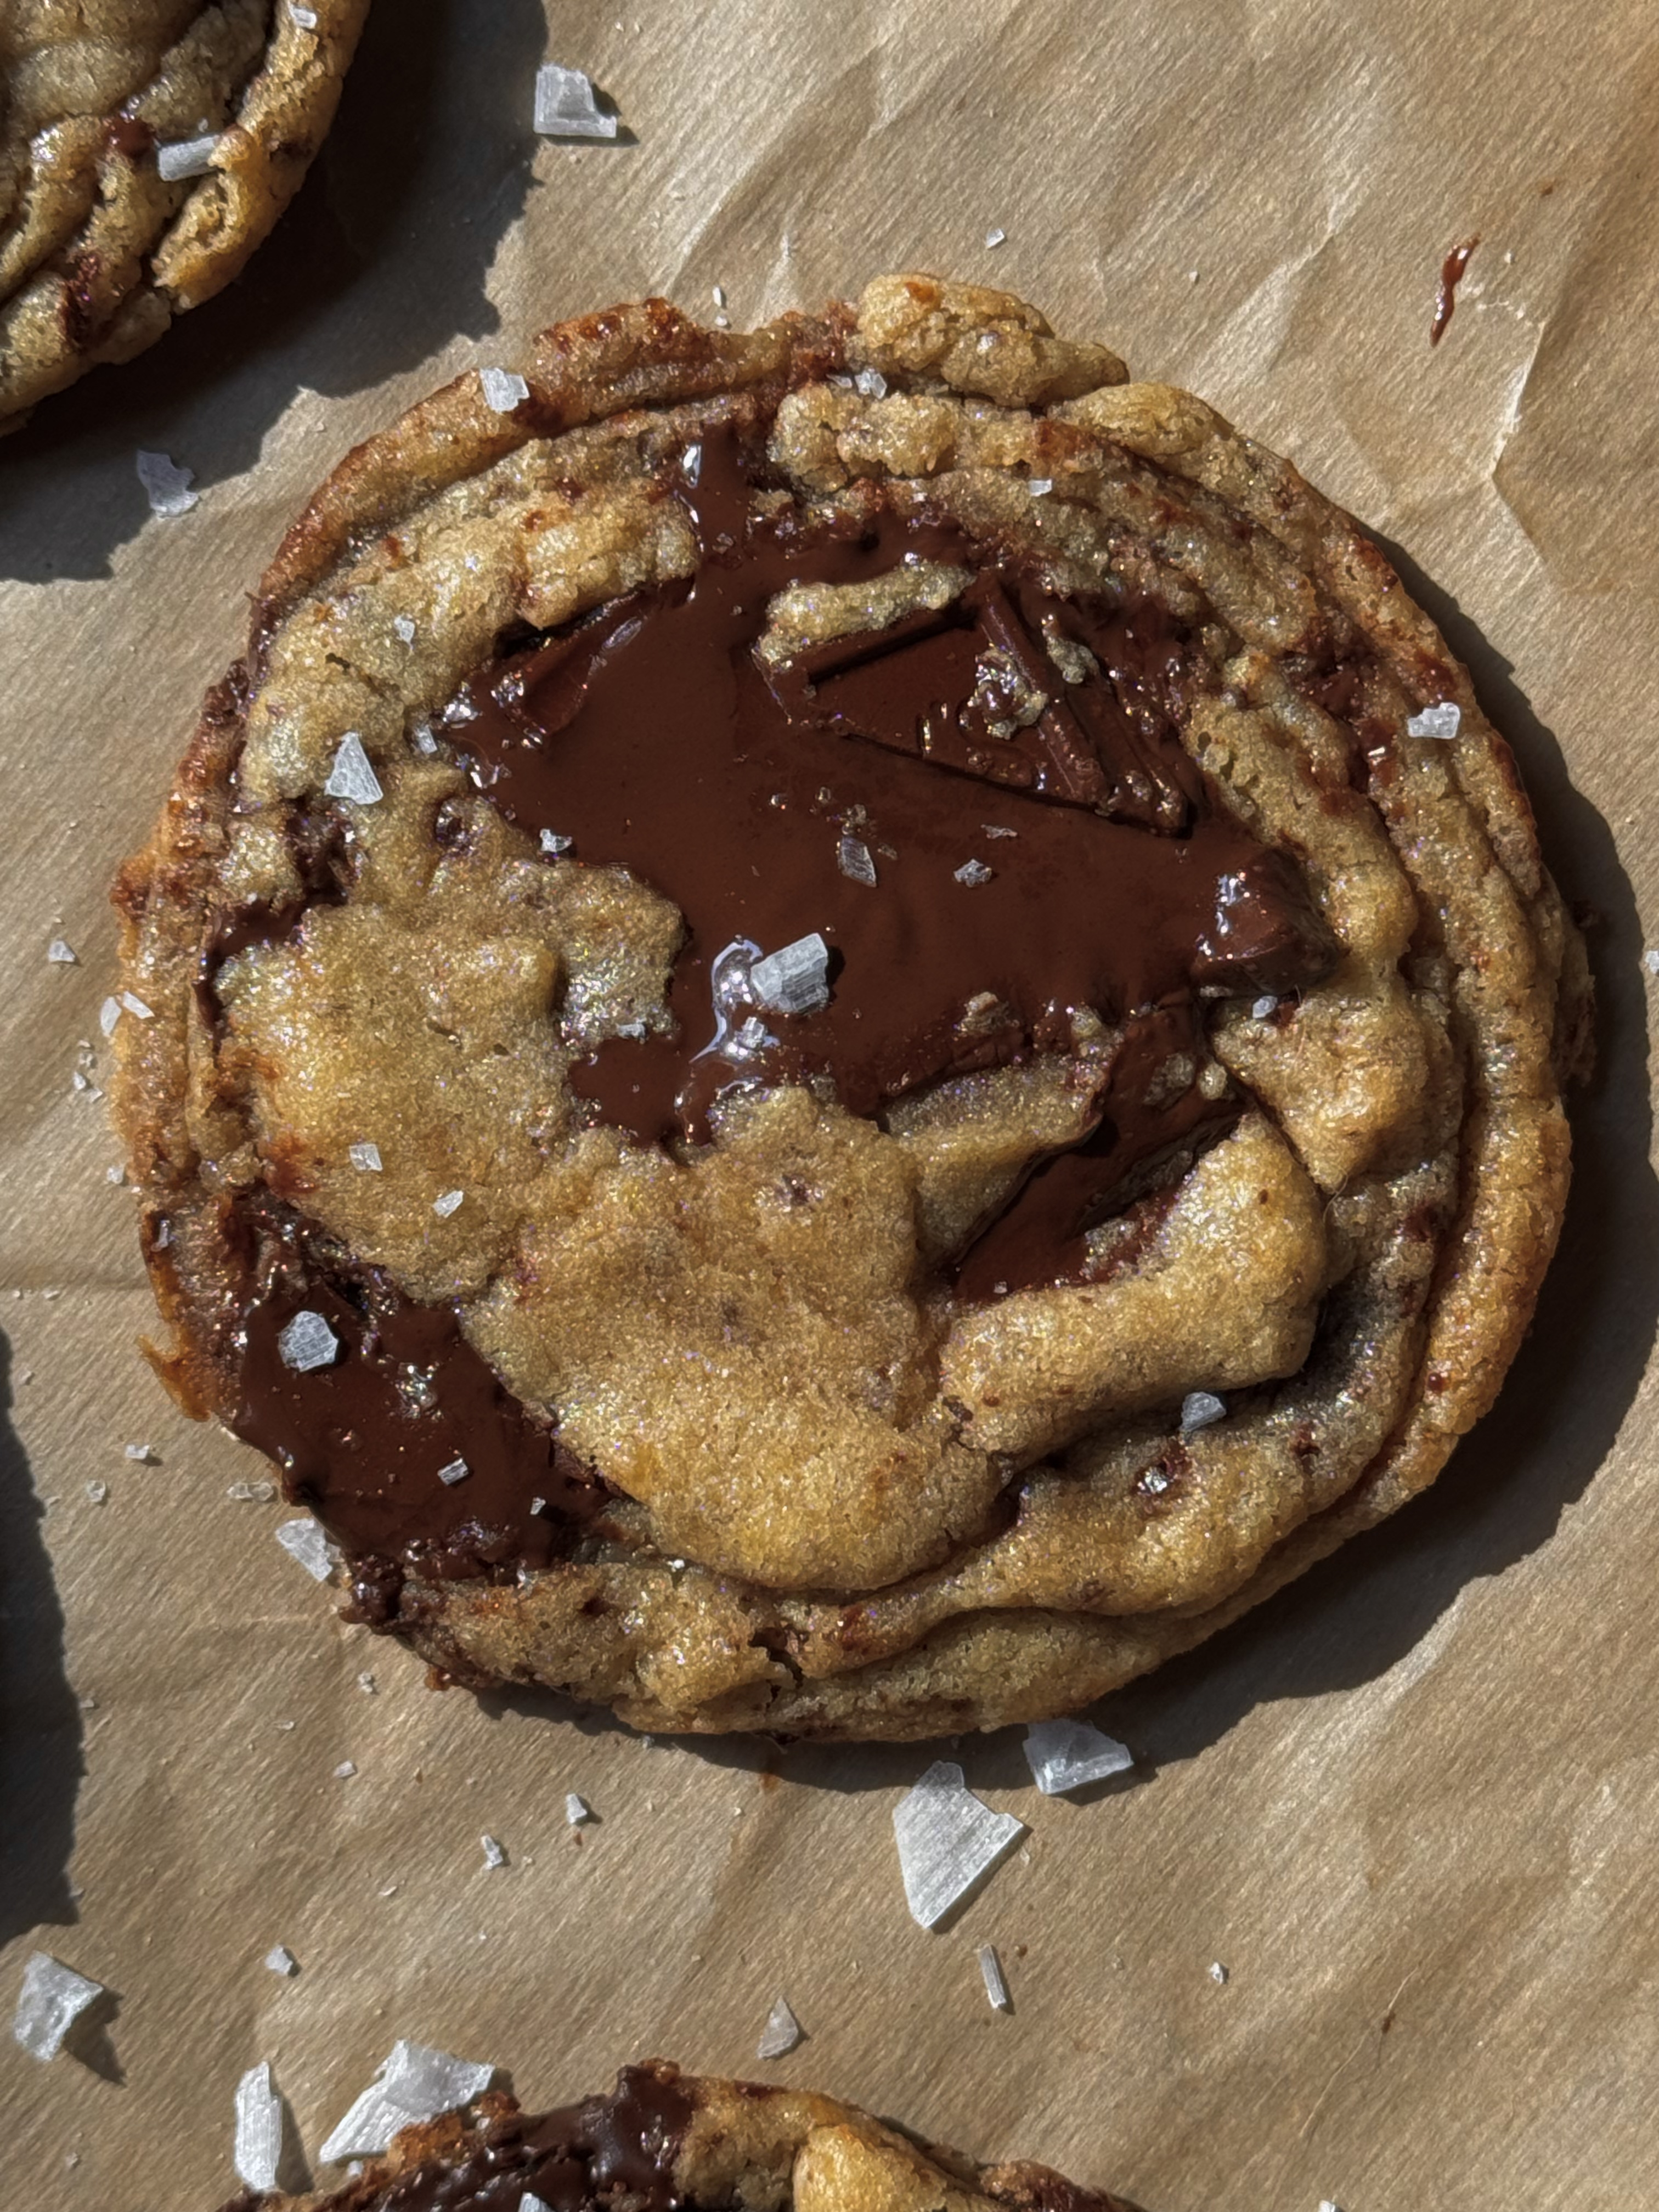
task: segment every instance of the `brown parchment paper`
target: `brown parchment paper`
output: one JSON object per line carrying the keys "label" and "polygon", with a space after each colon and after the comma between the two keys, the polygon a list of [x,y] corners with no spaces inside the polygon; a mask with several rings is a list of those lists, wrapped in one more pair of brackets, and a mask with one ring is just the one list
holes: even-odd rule
{"label": "brown parchment paper", "polygon": [[[984,2157],[1035,2156],[1166,2212],[1549,2212],[1659,2203],[1659,1664],[1652,1340],[1659,1246],[1646,1078],[1659,899],[1653,838],[1659,204],[1654,191],[1659,27],[1647,6],[1308,0],[664,0],[647,12],[560,0],[378,0],[332,137],[299,200],[246,277],[131,367],[95,374],[0,450],[0,938],[7,979],[0,1065],[0,1572],[4,1577],[0,2010],[9,2016],[27,1953],[46,1948],[118,1994],[112,2018],[47,2067],[0,2042],[0,2199],[24,2212],[207,2212],[230,2193],[233,2086],[267,2058],[311,2154],[399,2035],[498,2063],[528,2101],[566,2099],[648,2052],[841,2094]],[[503,362],[545,321],[653,289],[742,321],[849,290],[890,265],[1006,283],[1150,374],[1191,384],[1397,545],[1520,756],[1561,881],[1597,910],[1603,1073],[1579,1113],[1579,1176],[1563,1255],[1503,1404],[1429,1497],[1231,1635],[1104,1709],[1143,1762],[1133,1784],[1076,1803],[1038,1797],[1012,1735],[963,1744],[969,1783],[1030,1822],[1029,1839],[949,1929],[924,1934],[904,1910],[890,1813],[931,1753],[645,1745],[606,1724],[426,1687],[414,1660],[353,1630],[271,1540],[284,1509],[227,1498],[259,1464],[173,1412],[133,1350],[149,1305],[96,1091],[113,939],[105,886],[157,810],[204,690],[240,648],[246,592],[310,487],[350,444],[461,367]],[[550,58],[592,71],[629,127],[617,148],[544,145],[529,131],[533,69]],[[196,470],[201,503],[179,520],[150,520],[132,466],[143,446]],[[1441,257],[1481,234],[1444,343],[1426,343]],[[780,1992],[809,2039],[770,2067],[753,2050]],[[1000,1947],[1016,2009],[988,2009],[974,1953]],[[578,1841],[563,1822],[567,1789],[600,1815]],[[282,1942],[303,1970],[283,1980],[260,1963]]]}

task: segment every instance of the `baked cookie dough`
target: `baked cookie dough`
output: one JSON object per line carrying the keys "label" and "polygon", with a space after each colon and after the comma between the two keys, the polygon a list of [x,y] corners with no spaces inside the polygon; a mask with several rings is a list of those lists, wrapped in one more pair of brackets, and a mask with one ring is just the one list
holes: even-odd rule
{"label": "baked cookie dough", "polygon": [[155,342],[176,315],[212,296],[237,276],[297,190],[331,124],[369,0],[0,0],[0,434],[20,426],[33,405],[100,362],[125,361]]}
{"label": "baked cookie dough", "polygon": [[155,837],[121,876],[125,991],[115,1092],[169,1344],[151,1354],[177,1401],[263,1448],[342,1548],[349,1610],[465,1682],[550,1685],[647,1728],[914,1738],[1075,1709],[1207,1634],[1425,1486],[1492,1399],[1528,1326],[1568,1185],[1562,1084],[1587,1055],[1589,983],[1509,753],[1437,631],[1353,521],[1192,395],[1150,383],[1004,294],[907,275],[750,334],[706,330],[654,301],[547,331],[514,376],[466,374],[349,457],[293,527],[258,590],[247,657],[213,693]]}
{"label": "baked cookie dough", "polygon": [[814,2094],[691,2076],[661,2061],[623,2069],[612,2092],[547,2115],[525,2116],[509,2095],[487,2094],[471,2112],[404,2130],[386,2156],[341,2187],[298,2197],[244,2191],[222,2212],[518,2212],[529,2198],[552,2212],[1133,2212],[1120,2197],[1079,2187],[1044,2166],[1023,2162],[982,2167],[946,2148],[923,2148],[859,2110]]}

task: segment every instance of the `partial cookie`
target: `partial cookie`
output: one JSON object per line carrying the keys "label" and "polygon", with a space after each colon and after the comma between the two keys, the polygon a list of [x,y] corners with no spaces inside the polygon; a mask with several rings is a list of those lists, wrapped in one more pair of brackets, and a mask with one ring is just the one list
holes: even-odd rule
{"label": "partial cookie", "polygon": [[159,338],[174,316],[212,296],[237,276],[297,190],[331,122],[369,0],[97,0],[94,5],[58,6],[51,0],[6,0],[0,20],[0,435],[20,425],[35,403],[100,362],[125,361]]}
{"label": "partial cookie", "polygon": [[1560,1081],[1585,1055],[1589,986],[1509,755],[1437,633],[1356,525],[1191,395],[1146,384],[1006,295],[899,276],[842,306],[745,335],[703,330],[655,301],[552,329],[514,380],[465,376],[349,458],[291,531],[260,588],[248,658],[213,695],[160,829],[119,885],[131,1012],[119,1017],[117,1112],[144,1198],[146,1257],[174,1340],[156,1363],[180,1403],[261,1445],[345,1551],[351,1611],[463,1680],[559,1686],[645,1727],[915,1737],[1073,1709],[1204,1636],[1426,1484],[1494,1395],[1524,1332],[1559,1227],[1569,1166]]}
{"label": "partial cookie", "polygon": [[224,2212],[521,2212],[532,2199],[548,2212],[1133,2212],[1121,2198],[1079,2187],[1041,2165],[1018,2163],[982,2167],[948,2149],[921,2148],[859,2110],[817,2095],[684,2075],[665,2061],[623,2069],[612,2093],[547,2115],[525,2116],[510,2096],[487,2094],[472,2111],[402,2132],[386,2157],[341,2187],[299,2197],[245,2191]]}

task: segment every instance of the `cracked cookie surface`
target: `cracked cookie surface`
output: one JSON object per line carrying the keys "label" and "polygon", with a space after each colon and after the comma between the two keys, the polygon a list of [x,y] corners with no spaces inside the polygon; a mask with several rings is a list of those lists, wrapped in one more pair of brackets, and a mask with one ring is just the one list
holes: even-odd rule
{"label": "cracked cookie surface", "polygon": [[294,195],[331,124],[369,0],[90,0],[70,8],[49,0],[5,0],[0,6],[0,434],[20,426],[35,404],[99,363],[125,361],[156,341],[174,317],[217,293],[238,274]]}
{"label": "cracked cookie surface", "polygon": [[[505,415],[465,376],[348,459],[290,532],[261,586],[248,658],[213,695],[161,827],[121,879],[127,984],[154,1016],[119,1022],[117,1110],[145,1197],[146,1255],[174,1341],[155,1358],[179,1401],[262,1445],[343,1548],[353,1610],[465,1681],[537,1681],[609,1705],[640,1727],[918,1736],[1074,1708],[1205,1635],[1427,1483],[1502,1381],[1555,1242],[1568,1175],[1561,1085],[1585,1060],[1589,984],[1507,751],[1437,633],[1355,524],[1191,395],[1146,383],[1009,296],[911,276],[750,334],[706,331],[653,301],[544,332]],[[1451,703],[1454,738],[1411,733],[1425,706]]]}

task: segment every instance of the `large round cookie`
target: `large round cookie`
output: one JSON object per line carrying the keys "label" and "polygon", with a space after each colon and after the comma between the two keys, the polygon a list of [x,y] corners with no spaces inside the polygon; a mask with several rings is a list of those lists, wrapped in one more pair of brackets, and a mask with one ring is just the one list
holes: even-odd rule
{"label": "large round cookie", "polygon": [[0,434],[19,426],[34,404],[100,362],[125,361],[155,341],[174,316],[217,293],[238,274],[297,190],[333,116],[369,0],[9,0],[0,10]]}
{"label": "large round cookie", "polygon": [[245,2191],[222,2212],[517,2212],[533,2200],[550,2212],[865,2212],[878,2205],[884,2212],[1133,2212],[1121,2198],[1079,2186],[1042,2166],[1019,2162],[982,2167],[946,2148],[925,2149],[859,2110],[817,2094],[690,2075],[660,2060],[623,2069],[612,2092],[549,2114],[522,2115],[510,2095],[487,2094],[472,2111],[401,2132],[387,2155],[340,2187],[298,2198]]}
{"label": "large round cookie", "polygon": [[1426,1485],[1493,1396],[1523,1334],[1559,1225],[1569,1162],[1559,1083],[1585,1055],[1589,987],[1510,758],[1438,635],[1354,522],[1189,394],[1146,383],[1004,294],[892,276],[860,300],[745,335],[707,331],[652,301],[546,331],[515,381],[465,375],[348,458],[290,532],[259,591],[247,658],[212,695],[160,828],[117,888],[126,936],[117,1110],[144,1200],[146,1256],[173,1340],[155,1362],[179,1402],[263,1446],[345,1551],[351,1608],[463,1680],[550,1684],[651,1728],[915,1737],[1075,1708],[1204,1636]]}

